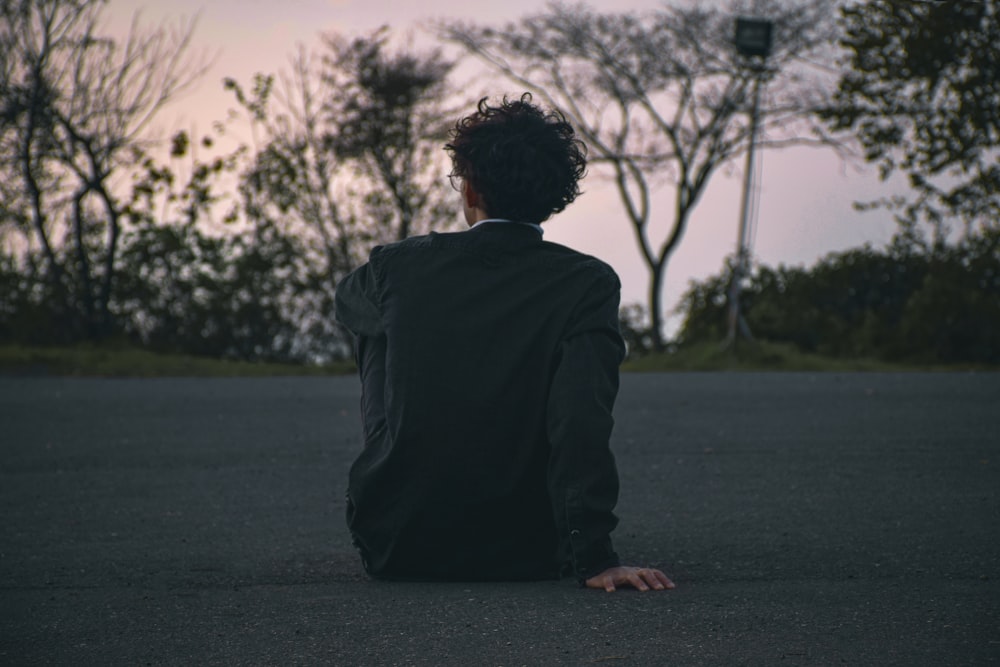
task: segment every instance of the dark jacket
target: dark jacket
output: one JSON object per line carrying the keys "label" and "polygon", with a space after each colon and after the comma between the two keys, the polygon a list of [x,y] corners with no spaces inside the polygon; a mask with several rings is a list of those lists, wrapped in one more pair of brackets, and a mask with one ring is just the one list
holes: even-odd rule
{"label": "dark jacket", "polygon": [[581,580],[619,563],[609,536],[618,521],[612,511],[618,495],[618,477],[609,443],[623,344],[618,327],[619,280],[613,270],[601,261],[543,239],[531,226],[495,221],[465,232],[428,235],[373,249],[369,261],[341,281],[336,292],[337,320],[357,335],[365,447],[349,471],[347,522],[368,573],[380,577],[465,580],[554,578],[569,571]]}

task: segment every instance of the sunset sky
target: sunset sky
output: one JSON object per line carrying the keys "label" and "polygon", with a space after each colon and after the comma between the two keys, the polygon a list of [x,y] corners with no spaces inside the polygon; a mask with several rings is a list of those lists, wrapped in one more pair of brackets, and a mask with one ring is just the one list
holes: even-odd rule
{"label": "sunset sky", "polygon": [[[207,131],[213,121],[222,120],[233,103],[220,84],[225,76],[247,83],[255,72],[274,73],[283,69],[298,45],[315,46],[321,33],[365,34],[387,23],[398,36],[408,35],[422,47],[433,45],[432,38],[420,29],[421,21],[438,18],[462,19],[497,25],[540,10],[538,0],[507,0],[485,3],[450,0],[282,0],[111,0],[106,13],[110,33],[124,35],[136,10],[148,26],[199,15],[193,50],[218,54],[213,68],[194,90],[165,110],[159,121],[164,134],[181,129]],[[896,226],[885,212],[861,213],[852,210],[852,201],[872,199],[888,194],[873,169],[844,164],[830,152],[802,148],[764,154],[755,256],[766,264],[810,264],[825,253],[871,242],[877,246],[889,240]],[[649,278],[613,187],[593,173],[584,184],[585,194],[562,214],[546,223],[546,238],[607,260],[622,276],[622,303],[644,302]],[[742,176],[742,160],[728,174],[718,171],[694,214],[688,232],[668,267],[664,304],[672,310],[690,279],[699,279],[718,272],[736,244]],[[613,12],[653,8],[659,3],[648,0],[595,0],[588,4],[595,9]],[[665,187],[654,201],[654,212],[669,222],[673,192]],[[679,317],[671,316],[667,323],[670,333],[679,325]],[[511,87],[499,87],[496,94],[522,92]]]}

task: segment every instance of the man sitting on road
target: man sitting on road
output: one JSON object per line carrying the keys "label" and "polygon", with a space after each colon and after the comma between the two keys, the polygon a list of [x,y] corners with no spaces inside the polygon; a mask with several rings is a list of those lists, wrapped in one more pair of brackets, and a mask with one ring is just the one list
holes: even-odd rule
{"label": "man sitting on road", "polygon": [[611,542],[618,491],[617,469],[609,445],[623,344],[618,327],[619,279],[604,262],[542,239],[541,223],[576,199],[586,163],[584,146],[559,111],[543,112],[527,95],[492,107],[484,98],[474,113],[458,122],[446,147],[453,160],[452,182],[461,193],[468,232],[430,234],[373,249],[369,261],[341,281],[336,291],[337,319],[357,336],[357,357],[362,384],[363,450],[349,472],[347,522],[367,573],[379,578],[438,580],[534,580],[572,574],[588,586],[612,591],[621,584],[642,590],[674,588],[660,570],[622,566]]}

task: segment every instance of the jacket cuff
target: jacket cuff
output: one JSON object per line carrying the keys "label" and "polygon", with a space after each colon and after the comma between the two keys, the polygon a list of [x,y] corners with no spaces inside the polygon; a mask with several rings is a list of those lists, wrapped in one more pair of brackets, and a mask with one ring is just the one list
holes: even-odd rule
{"label": "jacket cuff", "polygon": [[613,550],[609,538],[602,543],[595,544],[581,553],[575,554],[574,563],[574,573],[579,583],[583,585],[585,581],[609,568],[616,567],[621,564],[618,554]]}

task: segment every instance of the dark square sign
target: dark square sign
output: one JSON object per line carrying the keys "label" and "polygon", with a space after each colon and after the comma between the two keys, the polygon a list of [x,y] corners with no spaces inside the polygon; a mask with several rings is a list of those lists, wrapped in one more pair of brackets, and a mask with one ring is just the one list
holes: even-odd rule
{"label": "dark square sign", "polygon": [[757,56],[766,57],[770,54],[772,39],[772,22],[767,20],[746,18],[736,18],[735,42],[738,52],[745,56]]}

